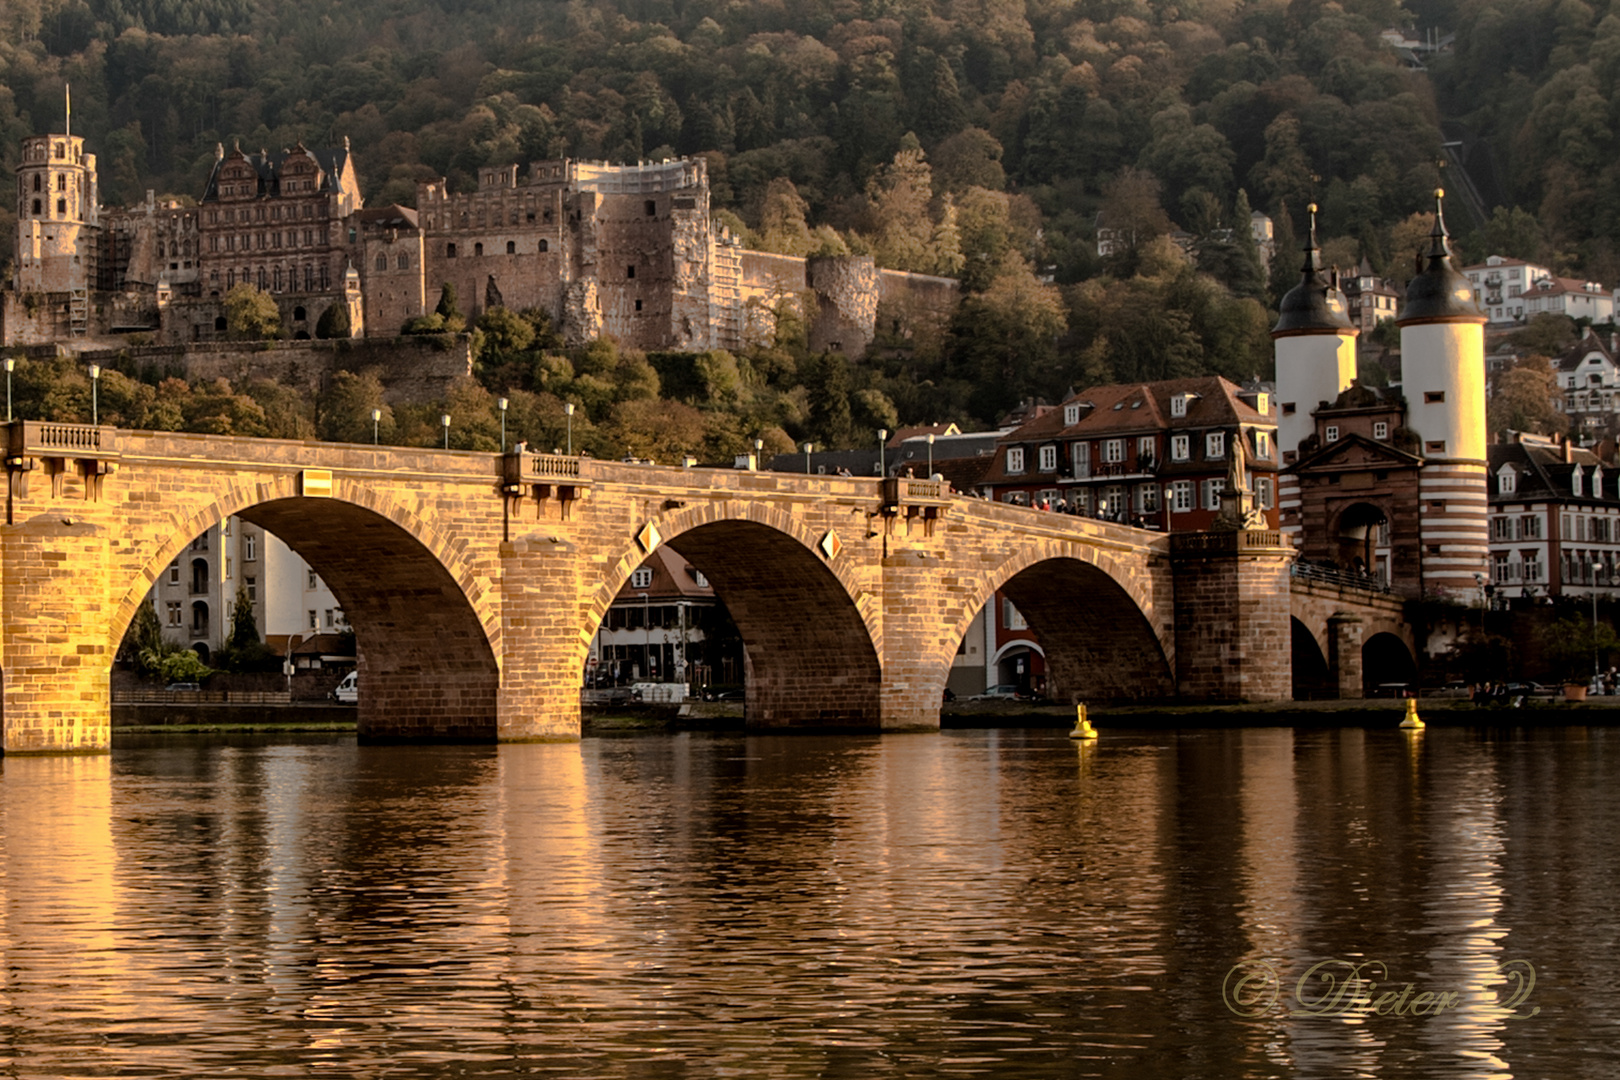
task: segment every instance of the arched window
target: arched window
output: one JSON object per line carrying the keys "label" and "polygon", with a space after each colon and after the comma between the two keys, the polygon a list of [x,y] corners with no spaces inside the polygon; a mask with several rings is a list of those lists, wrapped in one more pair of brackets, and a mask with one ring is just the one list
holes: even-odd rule
{"label": "arched window", "polygon": [[516,253],[516,247],[515,242],[509,240],[506,244],[506,254],[513,255]]}
{"label": "arched window", "polygon": [[36,216],[40,215],[42,212],[42,205],[41,200],[36,198],[32,202],[32,214]]}
{"label": "arched window", "polygon": [[306,309],[302,306],[298,306],[294,308],[293,317],[294,321],[305,321],[306,317]]}
{"label": "arched window", "polygon": [[549,243],[547,239],[541,239],[539,242],[539,246],[538,250],[543,253],[549,251]]}
{"label": "arched window", "polygon": [[[196,594],[208,592],[210,583],[209,564],[207,560],[202,558],[197,558],[191,562],[191,593]],[[204,618],[206,622],[206,604],[204,608],[205,612]]]}
{"label": "arched window", "polygon": [[235,283],[235,272],[233,269],[227,271],[226,280],[226,285],[227,289],[234,287]]}
{"label": "arched window", "polygon": [[58,198],[56,205],[56,212],[60,215],[65,215],[67,211],[65,199]]}
{"label": "arched window", "polygon": [[225,332],[227,329],[227,320],[222,316],[216,318],[214,322],[214,328],[216,332]]}
{"label": "arched window", "polygon": [[477,242],[474,247],[474,255],[480,257],[484,254],[482,242]]}
{"label": "arched window", "polygon": [[455,258],[457,254],[456,245],[453,241],[446,244],[446,256],[449,258]]}
{"label": "arched window", "polygon": [[403,253],[398,256],[397,261],[398,269],[404,270],[409,268],[410,264],[409,256]]}
{"label": "arched window", "polygon": [[385,271],[387,268],[387,258],[386,254],[379,253],[376,258],[375,263],[375,269],[378,271]]}
{"label": "arched window", "polygon": [[41,176],[36,173],[33,178],[33,189],[36,193],[42,190],[42,183]]}

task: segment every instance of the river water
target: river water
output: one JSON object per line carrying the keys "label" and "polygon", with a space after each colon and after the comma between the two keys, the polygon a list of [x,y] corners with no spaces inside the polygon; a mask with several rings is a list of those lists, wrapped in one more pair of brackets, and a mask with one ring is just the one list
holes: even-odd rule
{"label": "river water", "polygon": [[353,741],[153,740],[120,744],[110,757],[3,759],[0,935],[3,1075],[18,1077],[1081,1077],[1612,1077],[1620,1074],[1620,731],[1433,728],[1419,735],[1364,729],[1109,731],[1089,746],[1052,731],[963,731],[870,738],[680,735],[480,748],[358,747]]}

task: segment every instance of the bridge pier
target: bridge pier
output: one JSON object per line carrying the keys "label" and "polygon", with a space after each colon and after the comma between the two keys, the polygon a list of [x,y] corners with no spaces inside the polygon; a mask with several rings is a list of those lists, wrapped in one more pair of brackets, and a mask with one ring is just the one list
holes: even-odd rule
{"label": "bridge pier", "polygon": [[1345,612],[1336,612],[1328,619],[1329,669],[1337,688],[1337,696],[1341,699],[1359,699],[1363,697],[1363,663],[1362,659],[1363,627],[1361,617]]}
{"label": "bridge pier", "polygon": [[528,742],[578,739],[580,735],[580,684],[590,641],[581,637],[581,626],[601,621],[601,611],[588,621],[581,601],[580,559],[573,543],[541,533],[501,544],[502,574],[502,617],[501,676],[497,707],[496,738],[503,742]]}
{"label": "bridge pier", "polygon": [[1274,530],[1238,530],[1172,535],[1171,542],[1175,584],[1177,696],[1194,701],[1231,702],[1287,701],[1292,699],[1292,656],[1290,568],[1295,556],[1293,548]]}
{"label": "bridge pier", "polygon": [[110,751],[109,540],[106,528],[74,519],[70,507],[62,513],[37,515],[22,523],[0,527],[0,664],[4,677],[4,752],[9,753],[104,753]]}

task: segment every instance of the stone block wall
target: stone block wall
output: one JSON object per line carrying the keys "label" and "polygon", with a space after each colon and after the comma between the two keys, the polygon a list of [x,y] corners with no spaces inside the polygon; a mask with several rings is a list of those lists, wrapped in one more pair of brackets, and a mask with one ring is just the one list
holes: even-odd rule
{"label": "stone block wall", "polygon": [[[1215,702],[1287,701],[1292,698],[1292,636],[1289,568],[1295,553],[1276,539],[1271,545],[1245,539],[1277,534],[1241,533],[1195,534],[1175,537],[1174,574],[1177,694],[1186,699]],[[1182,541],[1204,539],[1212,540],[1200,550]]]}

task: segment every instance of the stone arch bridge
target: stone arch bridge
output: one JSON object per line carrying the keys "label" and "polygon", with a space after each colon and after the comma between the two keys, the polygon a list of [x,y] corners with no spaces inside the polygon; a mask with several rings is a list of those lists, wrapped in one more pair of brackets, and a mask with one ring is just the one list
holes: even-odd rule
{"label": "stone arch bridge", "polygon": [[8,426],[6,519],[0,530],[0,670],[6,752],[95,752],[109,747],[110,666],[127,627],[158,576],[195,536],[232,514],[267,528],[300,554],[330,586],[356,631],[361,687],[358,729],[365,738],[529,740],[578,737],[580,684],[590,642],[616,594],[650,550],[668,544],[706,576],[727,605],[742,637],[748,674],[744,721],[753,728],[898,730],[935,727],[951,661],[976,612],[1001,589],[1040,636],[1049,662],[1048,690],[1057,700],[1279,700],[1291,696],[1291,551],[1275,532],[1209,533],[1171,538],[1125,526],[954,497],[938,483],[634,465],[524,452],[497,454],[187,435],[17,421]]}

